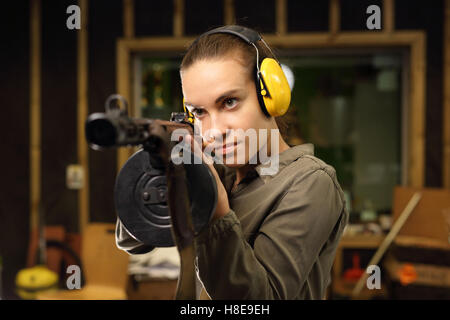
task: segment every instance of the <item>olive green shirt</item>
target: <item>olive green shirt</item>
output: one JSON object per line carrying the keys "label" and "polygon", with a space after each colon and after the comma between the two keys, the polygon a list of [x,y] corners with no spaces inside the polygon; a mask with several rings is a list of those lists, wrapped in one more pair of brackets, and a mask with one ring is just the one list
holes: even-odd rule
{"label": "olive green shirt", "polygon": [[[197,254],[196,266],[201,285],[211,299],[323,299],[330,281],[331,271],[338,243],[348,219],[343,192],[337,180],[334,168],[314,156],[314,146],[309,143],[292,147],[279,154],[279,169],[275,175],[261,175],[262,164],[248,172],[242,181],[232,190],[236,175],[234,170],[221,165],[215,165],[227,191],[231,210],[222,218],[213,221],[195,239]],[[137,253],[146,250],[144,246],[128,236],[118,220],[117,245],[128,252]]]}

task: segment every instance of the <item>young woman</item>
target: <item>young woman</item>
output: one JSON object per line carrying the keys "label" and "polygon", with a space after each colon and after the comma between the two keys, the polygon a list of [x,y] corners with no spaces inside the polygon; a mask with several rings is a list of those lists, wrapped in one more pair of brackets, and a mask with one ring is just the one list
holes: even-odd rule
{"label": "young woman", "polygon": [[[213,146],[216,151],[223,156],[224,162],[210,167],[216,177],[219,197],[217,207],[212,221],[196,238],[198,276],[202,287],[201,298],[222,299],[323,299],[330,281],[330,272],[338,243],[348,219],[344,198],[333,168],[314,156],[312,143],[289,147],[282,135],[273,136],[281,123],[271,108],[271,102],[277,95],[264,72],[272,72],[272,68],[265,70],[261,63],[267,58],[275,58],[270,49],[255,31],[237,26],[230,26],[203,34],[190,46],[181,63],[180,73],[185,106],[193,116],[200,127],[204,147]],[[144,249],[123,230],[119,220],[117,238],[119,247],[132,253],[137,253]],[[277,163],[277,170],[271,174],[262,174],[267,164],[261,162],[260,152],[263,147]],[[267,133],[259,137],[267,137],[254,146],[248,136],[229,134],[249,130]],[[258,79],[258,70],[263,72],[263,79]],[[238,150],[242,161],[238,161]]]}

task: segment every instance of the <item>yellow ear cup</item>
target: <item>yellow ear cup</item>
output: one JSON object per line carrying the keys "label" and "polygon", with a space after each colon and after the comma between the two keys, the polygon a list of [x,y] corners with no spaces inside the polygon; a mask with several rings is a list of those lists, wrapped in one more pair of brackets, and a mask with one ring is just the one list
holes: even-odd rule
{"label": "yellow ear cup", "polygon": [[286,113],[289,107],[291,96],[291,91],[285,75],[279,63],[274,58],[265,58],[261,64],[260,69],[264,82],[260,80],[261,90],[261,94],[268,113],[272,116],[280,116]]}
{"label": "yellow ear cup", "polygon": [[184,112],[188,114],[188,121],[192,123],[194,123],[195,118],[193,114],[187,109],[185,105],[185,100],[183,96],[183,106]]}

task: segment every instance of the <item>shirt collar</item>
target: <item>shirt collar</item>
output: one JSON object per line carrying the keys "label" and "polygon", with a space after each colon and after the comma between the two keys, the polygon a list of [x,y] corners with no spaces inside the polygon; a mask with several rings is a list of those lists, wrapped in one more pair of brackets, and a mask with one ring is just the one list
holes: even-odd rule
{"label": "shirt collar", "polygon": [[270,159],[264,163],[260,164],[255,167],[255,170],[264,182],[265,183],[271,179],[287,166],[299,158],[304,155],[314,155],[314,145],[311,143],[305,143],[303,144],[294,146],[282,152],[278,156],[278,167],[274,163],[272,166],[276,171],[272,174],[268,173],[268,168],[271,167],[271,160],[276,162],[276,159]]}
{"label": "shirt collar", "polygon": [[[311,143],[304,143],[306,144],[297,145],[290,148],[282,152],[278,156],[278,168],[277,172],[271,175],[264,174],[263,169],[269,167],[270,167],[270,159],[266,162],[258,165],[248,172],[245,179],[251,179],[255,177],[259,176],[264,183],[266,183],[274,177],[284,168],[305,154],[310,155],[314,155],[314,145]],[[234,169],[230,169],[226,168],[225,181],[225,186],[226,190],[230,191],[234,182],[236,173]]]}

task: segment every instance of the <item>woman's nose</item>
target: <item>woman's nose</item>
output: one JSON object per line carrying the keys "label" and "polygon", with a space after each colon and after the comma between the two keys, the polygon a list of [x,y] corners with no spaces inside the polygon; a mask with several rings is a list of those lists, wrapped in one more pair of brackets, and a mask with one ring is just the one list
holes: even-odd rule
{"label": "woman's nose", "polygon": [[215,140],[216,141],[226,136],[228,130],[230,129],[227,124],[226,121],[219,116],[215,115],[212,115],[210,119],[210,125],[209,130],[207,130],[205,138],[211,142]]}
{"label": "woman's nose", "polygon": [[217,134],[224,135],[229,127],[225,119],[219,115],[214,115],[216,116],[211,117],[211,128],[214,129],[216,135]]}

